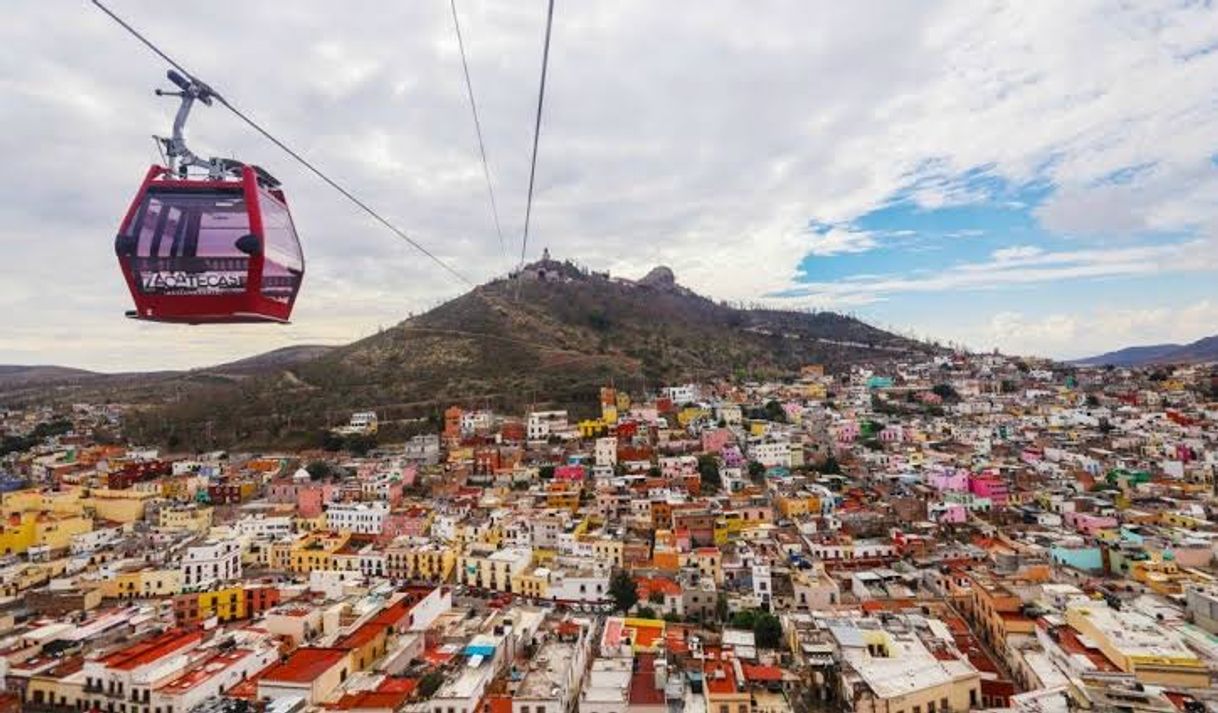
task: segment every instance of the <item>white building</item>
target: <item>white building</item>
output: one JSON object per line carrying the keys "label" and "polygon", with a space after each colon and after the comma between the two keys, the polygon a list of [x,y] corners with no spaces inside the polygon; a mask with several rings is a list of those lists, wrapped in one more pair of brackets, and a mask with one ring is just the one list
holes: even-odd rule
{"label": "white building", "polygon": [[332,503],[328,505],[326,511],[327,527],[332,530],[339,531],[346,531],[358,534],[380,534],[383,528],[384,522],[390,511],[388,503],[382,502],[365,502],[347,503]]}
{"label": "white building", "polygon": [[564,410],[548,411],[529,412],[526,427],[528,440],[533,441],[546,440],[552,435],[562,435],[569,432],[568,412]]}
{"label": "white building", "polygon": [[753,592],[759,606],[768,609],[771,604],[773,593],[771,571],[769,564],[755,564],[752,568],[752,574]]}
{"label": "white building", "polygon": [[493,413],[488,410],[481,410],[477,411],[470,411],[462,413],[460,421],[460,429],[463,436],[471,436],[480,433],[484,433],[490,430],[493,426],[494,422]]}
{"label": "white building", "polygon": [[216,583],[242,579],[240,544],[234,538],[224,540],[207,540],[204,544],[189,546],[183,555],[180,566],[184,591],[203,590]]}
{"label": "white building", "polygon": [[749,444],[749,458],[767,467],[790,467],[792,463],[790,442],[784,441],[760,441]]}
{"label": "white building", "polygon": [[697,385],[692,383],[682,385],[665,387],[662,391],[662,394],[674,403],[679,405],[696,401],[699,397],[699,390]]}
{"label": "white building", "polygon": [[291,535],[293,531],[292,518],[288,516],[265,516],[260,514],[246,516],[237,521],[234,526],[237,533],[259,539],[279,539]]}
{"label": "white building", "polygon": [[616,437],[605,437],[596,439],[594,454],[595,463],[599,466],[615,466],[617,463],[617,441]]}

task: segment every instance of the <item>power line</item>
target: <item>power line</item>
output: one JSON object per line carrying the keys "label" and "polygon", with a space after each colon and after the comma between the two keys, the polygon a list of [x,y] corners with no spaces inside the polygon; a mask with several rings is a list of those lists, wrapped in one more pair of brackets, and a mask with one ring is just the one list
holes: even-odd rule
{"label": "power line", "polygon": [[[277,138],[247,115],[238,109],[224,97],[209,86],[208,88],[213,97],[236,116],[261,135],[297,161],[315,175],[400,238],[407,242],[450,274],[468,285],[473,286],[473,282],[415,240],[341,185],[324,173],[301,155]],[[196,76],[167,54],[128,23],[108,8],[99,0],[91,0],[93,4],[101,10],[167,63],[191,80],[203,86],[208,85],[197,80]]]}
{"label": "power line", "polygon": [[450,4],[455,32],[460,53],[466,88],[477,136],[479,149],[493,218],[499,242],[500,251],[506,258],[506,250],[491,177],[487,157],[481,126],[477,109],[459,20],[456,5],[456,0],[450,0]]}
{"label": "power line", "polygon": [[541,74],[536,113],[529,180],[520,261],[522,266],[526,255],[531,215],[539,139],[544,100],[554,6],[554,0],[549,0],[548,5]]}

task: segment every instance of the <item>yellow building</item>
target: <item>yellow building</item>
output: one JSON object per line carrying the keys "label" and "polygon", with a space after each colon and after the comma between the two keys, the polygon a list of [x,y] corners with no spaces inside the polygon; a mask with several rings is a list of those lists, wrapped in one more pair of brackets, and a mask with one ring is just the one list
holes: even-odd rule
{"label": "yellow building", "polygon": [[578,510],[580,503],[580,490],[578,484],[573,484],[569,487],[556,483],[551,485],[547,488],[546,497],[546,507],[568,510],[573,512]]}
{"label": "yellow building", "polygon": [[307,573],[315,570],[328,570],[333,569],[333,555],[344,547],[350,538],[350,533],[344,532],[318,531],[310,534],[293,544],[290,554],[289,570],[300,573]]}
{"label": "yellow building", "polygon": [[295,532],[311,532],[317,530],[325,529],[326,525],[326,516],[324,512],[316,516],[311,518],[299,516],[293,517],[292,523]]}
{"label": "yellow building", "polygon": [[449,581],[457,559],[454,549],[449,546],[429,542],[421,545],[395,544],[386,549],[386,566],[391,575],[397,578],[441,583]]}
{"label": "yellow building", "polygon": [[83,514],[82,488],[71,488],[61,491],[43,491],[35,489],[26,489],[0,495],[0,514],[7,516],[27,512],[45,512],[76,515]]}
{"label": "yellow building", "polygon": [[578,427],[581,437],[587,439],[601,436],[606,434],[609,423],[604,417],[596,419],[589,419],[583,420],[578,423]]}
{"label": "yellow building", "polygon": [[1096,645],[1105,656],[1122,671],[1133,674],[1140,683],[1185,688],[1208,688],[1210,684],[1208,667],[1177,636],[1148,616],[1135,612],[1116,611],[1101,603],[1070,606],[1066,612],[1066,622]]}
{"label": "yellow building", "polygon": [[167,506],[161,509],[158,514],[158,528],[174,531],[190,531],[202,533],[210,529],[212,525],[214,508],[192,504],[190,505]]}
{"label": "yellow building", "polygon": [[91,531],[93,527],[92,519],[81,515],[29,512],[20,512],[6,516],[0,524],[0,554],[7,555],[24,553],[35,547],[46,547],[53,551],[65,550],[69,548],[73,536]]}
{"label": "yellow building", "polygon": [[214,616],[221,622],[246,618],[246,590],[241,584],[198,593],[198,605],[199,619],[206,619]]}
{"label": "yellow building", "polygon": [[525,571],[513,576],[511,586],[512,594],[544,600],[549,598],[548,569],[541,567],[532,567]]}
{"label": "yellow building", "polygon": [[807,493],[797,493],[777,497],[776,504],[781,515],[788,518],[795,518],[811,514],[819,515],[821,511],[821,502],[818,496]]}
{"label": "yellow building", "polygon": [[144,517],[147,505],[159,497],[159,493],[139,491],[131,489],[119,490],[95,489],[89,492],[89,497],[84,501],[87,507],[91,508],[98,518],[126,524],[141,521]]}
{"label": "yellow building", "polygon": [[711,412],[705,408],[691,406],[687,406],[680,411],[677,415],[678,422],[682,427],[686,427],[691,423],[698,420],[710,418]]}
{"label": "yellow building", "polygon": [[182,585],[182,576],[180,570],[148,568],[118,573],[115,577],[103,581],[101,587],[102,597],[124,600],[130,599],[160,597],[180,593]]}

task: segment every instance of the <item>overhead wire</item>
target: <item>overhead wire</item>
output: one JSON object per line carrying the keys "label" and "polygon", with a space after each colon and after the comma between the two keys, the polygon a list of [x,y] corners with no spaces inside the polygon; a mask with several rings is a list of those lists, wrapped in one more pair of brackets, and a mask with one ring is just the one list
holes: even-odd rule
{"label": "overhead wire", "polygon": [[535,121],[528,189],[527,193],[520,262],[522,267],[527,251],[533,198],[539,141],[543,111],[552,25],[554,9],[554,0],[549,0],[548,5],[542,63]]}
{"label": "overhead wire", "polygon": [[494,223],[499,243],[500,253],[506,258],[507,254],[490,171],[481,124],[478,112],[462,33],[455,0],[450,0],[453,23],[461,59],[466,89],[478,142],[479,151]]}
{"label": "overhead wire", "polygon": [[195,74],[185,68],[99,0],[90,1],[159,57],[192,81],[208,88],[216,100],[246,124],[298,162],[320,179],[397,236],[408,243],[451,275],[467,285],[474,286],[472,281],[429,250],[366,203],[326,174],[231,103],[222,95],[209,86],[197,79]]}

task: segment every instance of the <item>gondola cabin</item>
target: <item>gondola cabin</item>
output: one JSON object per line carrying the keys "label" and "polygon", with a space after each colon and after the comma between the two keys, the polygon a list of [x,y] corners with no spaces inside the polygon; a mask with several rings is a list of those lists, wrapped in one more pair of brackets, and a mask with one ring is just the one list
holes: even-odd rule
{"label": "gondola cabin", "polygon": [[233,168],[231,178],[178,179],[164,166],[151,166],[123,221],[115,241],[115,252],[136,307],[127,316],[152,321],[193,324],[266,322],[287,323],[304,274],[303,255],[283,193],[275,180],[255,166],[239,165]]}

